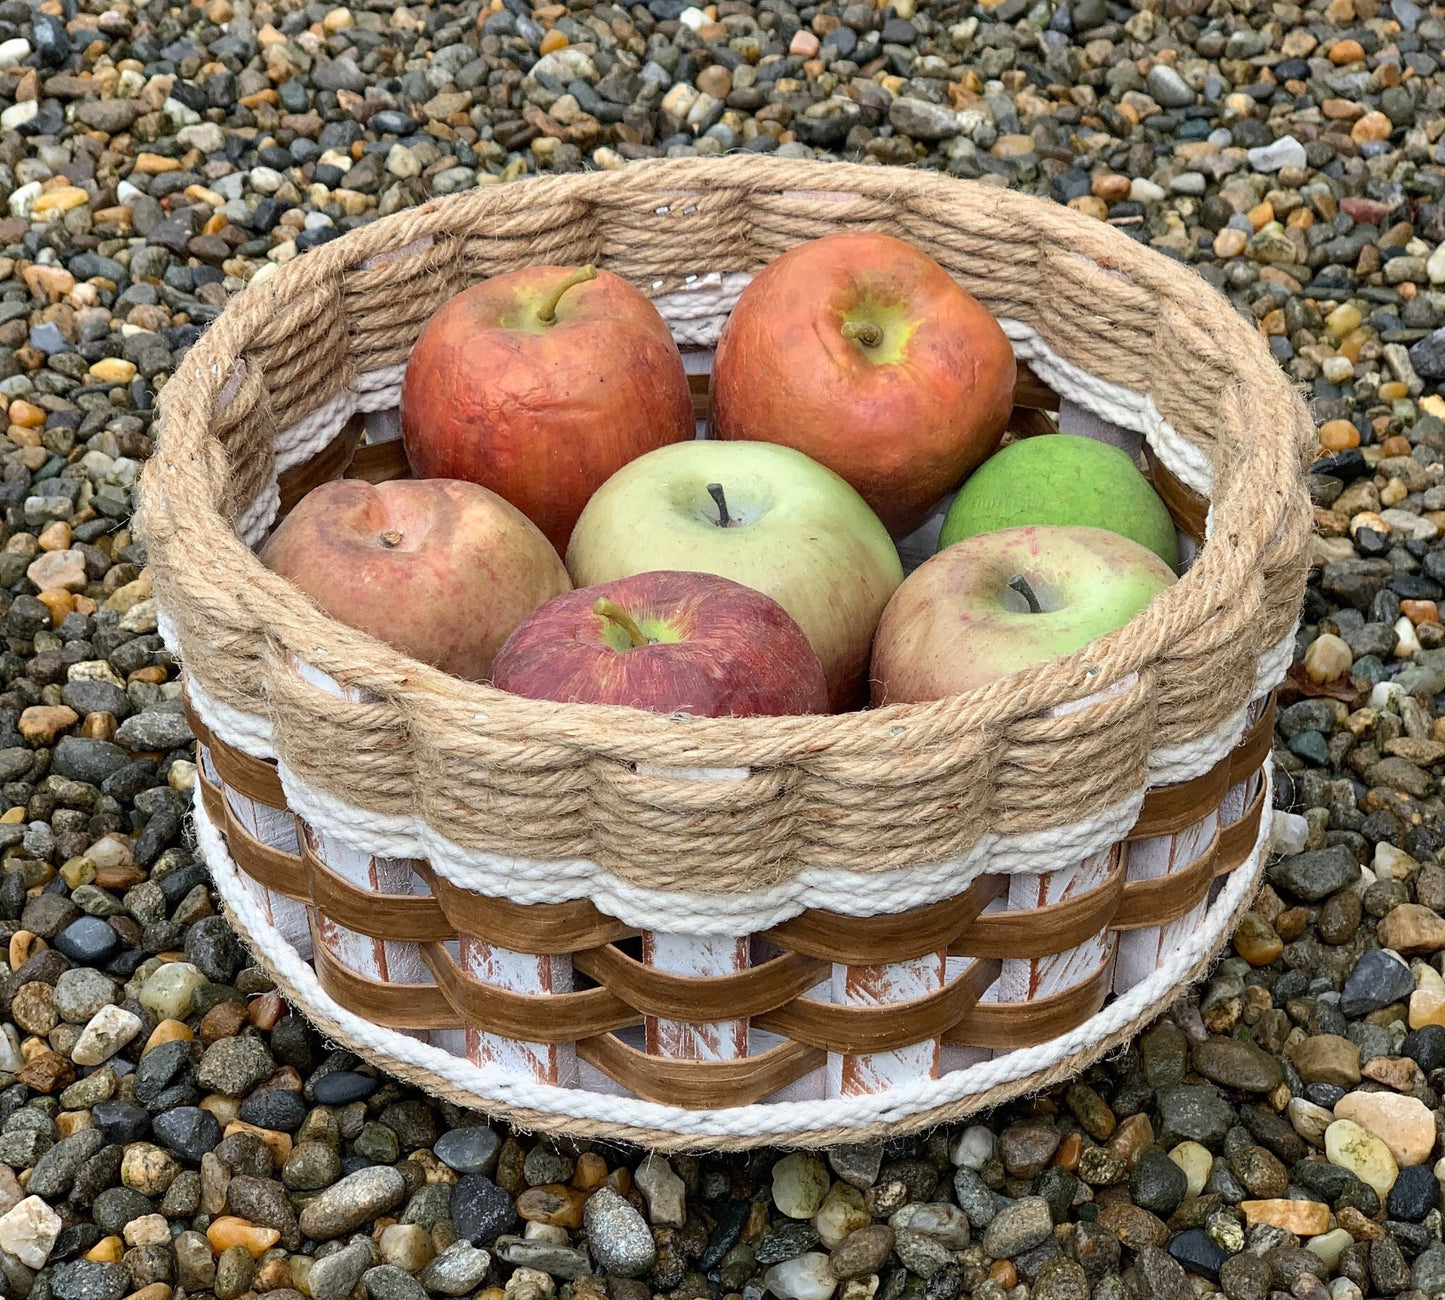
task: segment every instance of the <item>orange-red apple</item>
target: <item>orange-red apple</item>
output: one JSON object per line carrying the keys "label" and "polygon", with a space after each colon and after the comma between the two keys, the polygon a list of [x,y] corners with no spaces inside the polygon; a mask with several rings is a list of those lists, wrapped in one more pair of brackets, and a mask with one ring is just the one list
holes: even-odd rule
{"label": "orange-red apple", "polygon": [[330,616],[456,676],[484,680],[500,644],[536,607],[571,588],[567,573],[551,544],[520,511],[493,492],[466,481],[434,480],[392,481],[375,486],[356,480],[334,480],[311,491],[276,529],[259,555],[267,566],[296,585]]}
{"label": "orange-red apple", "polygon": [[838,473],[863,496],[896,538],[906,535],[920,525],[930,509],[993,451],[1002,435],[1013,404],[1016,367],[1009,341],[991,314],[927,255],[899,239],[872,232],[839,233],[797,246],[767,266],[746,288],[722,332],[713,371],[711,420],[715,437],[781,443],[801,451]]}
{"label": "orange-red apple", "polygon": [[495,277],[454,297],[427,323],[411,353],[404,378],[401,405],[405,451],[418,478],[461,478],[499,493],[537,524],[561,554],[588,498],[617,469],[649,450],[694,436],[695,424],[688,382],[676,344],[652,303],[623,279],[608,272],[539,265]]}

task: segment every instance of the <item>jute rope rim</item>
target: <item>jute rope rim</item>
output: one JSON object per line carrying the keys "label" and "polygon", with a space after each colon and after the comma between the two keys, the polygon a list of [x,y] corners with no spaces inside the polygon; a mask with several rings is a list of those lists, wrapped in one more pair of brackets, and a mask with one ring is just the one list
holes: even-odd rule
{"label": "jute rope rim", "polygon": [[313,295],[338,296],[344,276],[367,260],[464,226],[484,227],[591,202],[602,204],[642,185],[665,192],[718,194],[731,185],[799,195],[825,188],[931,212],[961,187],[930,174],[777,160],[733,159],[721,161],[671,160],[635,169],[536,179],[429,203],[311,250],[267,281],[238,296],[191,352],[163,393],[160,443],[142,478],[138,524],[165,570],[178,565],[205,575],[211,596],[168,571],[162,579],[165,603],[200,614],[242,601],[274,646],[302,649],[334,676],[404,707],[408,701],[443,703],[460,717],[484,713],[489,728],[550,737],[567,736],[599,756],[703,766],[769,766],[825,748],[836,755],[925,744],[1039,713],[1146,669],[1164,650],[1205,630],[1260,564],[1266,544],[1282,531],[1295,545],[1308,529],[1307,503],[1298,482],[1312,432],[1307,414],[1253,331],[1189,273],[1095,220],[1017,194],[977,187],[971,196],[1004,231],[1030,231],[1070,247],[1105,283],[1133,285],[1194,320],[1216,350],[1229,353],[1239,373],[1238,385],[1223,395],[1220,424],[1241,431],[1262,404],[1287,418],[1229,442],[1229,456],[1215,461],[1214,534],[1189,572],[1130,624],[1078,652],[950,699],[821,717],[718,719],[654,715],[634,710],[529,700],[450,677],[325,617],[290,584],[267,571],[234,534],[220,509],[230,470],[225,451],[208,432],[217,400],[238,359],[269,329]]}

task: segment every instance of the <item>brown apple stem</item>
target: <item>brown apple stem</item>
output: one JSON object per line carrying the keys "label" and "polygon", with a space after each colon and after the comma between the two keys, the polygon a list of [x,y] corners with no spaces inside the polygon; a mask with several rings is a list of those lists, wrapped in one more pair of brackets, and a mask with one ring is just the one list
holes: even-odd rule
{"label": "brown apple stem", "polygon": [[649,639],[642,631],[632,616],[606,596],[598,598],[593,607],[593,612],[601,617],[614,623],[626,633],[633,647],[640,647],[650,644]]}
{"label": "brown apple stem", "polygon": [[403,535],[400,530],[393,528],[380,532],[379,539],[384,546],[388,548],[394,548],[400,545],[403,540]]}
{"label": "brown apple stem", "polygon": [[554,322],[557,307],[563,295],[569,290],[579,284],[594,280],[597,274],[595,267],[589,264],[570,273],[560,282],[538,312],[538,320],[546,325]]}
{"label": "brown apple stem", "polygon": [[1008,586],[1022,596],[1027,603],[1029,612],[1034,615],[1043,612],[1042,607],[1037,598],[1036,594],[1026,579],[1022,574],[1017,574],[1009,581]]}
{"label": "brown apple stem", "polygon": [[723,487],[720,483],[711,483],[706,486],[707,491],[717,505],[719,513],[718,527],[728,528],[732,521],[728,508]]}
{"label": "brown apple stem", "polygon": [[876,324],[871,322],[849,321],[842,326],[841,333],[847,339],[857,341],[863,346],[870,348],[879,346],[883,339],[883,330]]}

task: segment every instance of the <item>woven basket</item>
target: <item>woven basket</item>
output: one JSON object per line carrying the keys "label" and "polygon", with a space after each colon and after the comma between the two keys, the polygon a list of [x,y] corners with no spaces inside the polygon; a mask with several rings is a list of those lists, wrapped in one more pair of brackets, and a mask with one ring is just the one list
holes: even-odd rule
{"label": "woven basket", "polygon": [[[432,1092],[538,1129],[681,1148],[846,1142],[952,1119],[1068,1076],[1126,1038],[1205,969],[1252,896],[1268,835],[1271,692],[1290,662],[1311,520],[1302,471],[1313,437],[1307,414],[1252,329],[1191,273],[1098,221],[1001,190],[910,171],[751,159],[665,162],[479,190],[393,216],[311,251],[233,301],[164,390],[161,440],[143,478],[141,519],[167,642],[180,656],[200,757],[196,828],[230,917],[294,1004],[335,1040]],[[833,716],[714,720],[527,700],[449,677],[329,620],[251,551],[309,487],[345,472],[375,481],[404,474],[395,414],[404,362],[423,324],[449,297],[482,278],[533,264],[598,263],[649,293],[676,334],[704,411],[712,345],[749,276],[795,243],[842,229],[884,229],[926,250],[1001,319],[1022,365],[1015,435],[1073,428],[1140,448],[1193,558],[1189,571],[1131,624],[1076,653],[958,698]]]}

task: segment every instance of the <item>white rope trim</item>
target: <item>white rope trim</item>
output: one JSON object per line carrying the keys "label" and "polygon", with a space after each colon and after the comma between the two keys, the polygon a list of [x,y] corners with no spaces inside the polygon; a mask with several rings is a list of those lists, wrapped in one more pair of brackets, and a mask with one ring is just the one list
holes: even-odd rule
{"label": "white rope trim", "polygon": [[763,931],[811,908],[864,917],[906,911],[958,895],[979,875],[1034,873],[1067,869],[1124,837],[1137,819],[1143,796],[1142,788],[1090,820],[1053,830],[1010,836],[986,835],[960,858],[875,873],[820,867],[767,887],[727,894],[639,886],[585,859],[539,861],[464,849],[424,821],[376,815],[307,785],[281,764],[277,769],[290,808],[300,816],[359,853],[388,858],[425,858],[437,873],[461,889],[522,904],[557,903],[589,898],[600,910],[632,927],[701,936],[726,936]]}
{"label": "white rope trim", "polygon": [[[904,911],[956,896],[981,874],[1030,874],[1067,869],[1125,836],[1135,822],[1147,788],[1189,780],[1209,770],[1238,744],[1246,727],[1246,707],[1205,738],[1150,754],[1148,783],[1090,819],[1051,830],[1008,836],[985,834],[964,856],[878,874],[835,868],[815,868],[765,887],[728,894],[642,887],[586,859],[542,861],[465,849],[422,817],[380,815],[309,784],[281,762],[277,772],[290,809],[352,850],[379,857],[427,859],[438,873],[459,888],[524,904],[554,904],[589,898],[599,909],[633,927],[702,936],[758,932],[812,908],[861,917]],[[192,706],[216,736],[256,758],[274,758],[269,723],[220,705],[191,679],[189,684]],[[1289,664],[1293,638],[1269,654],[1271,662]],[[1267,693],[1283,675],[1281,671],[1258,694]]]}
{"label": "white rope trim", "polygon": [[[1081,1025],[1059,1038],[944,1075],[878,1094],[836,1099],[769,1103],[698,1111],[521,1079],[491,1067],[482,1067],[434,1046],[364,1020],[326,995],[312,969],[264,918],[246,890],[219,834],[208,820],[198,791],[193,804],[197,835],[218,891],[261,957],[305,998],[300,1009],[324,1028],[329,1020],[384,1065],[393,1060],[430,1071],[477,1100],[478,1105],[512,1105],[579,1120],[591,1120],[699,1137],[786,1137],[838,1127],[896,1121],[1040,1072],[1116,1032],[1150,1008],[1171,1001],[1188,970],[1211,950],[1246,894],[1255,887],[1269,840],[1271,818],[1264,817],[1251,856],[1231,874],[1197,930],[1151,975]],[[1272,770],[1265,762],[1265,806],[1272,804]]]}

